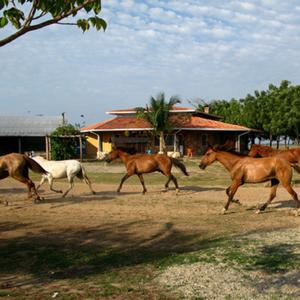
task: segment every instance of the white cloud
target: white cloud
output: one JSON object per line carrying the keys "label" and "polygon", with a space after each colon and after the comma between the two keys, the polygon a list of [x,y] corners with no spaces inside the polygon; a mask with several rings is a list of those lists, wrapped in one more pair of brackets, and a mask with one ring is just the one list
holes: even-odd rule
{"label": "white cloud", "polygon": [[26,35],[10,45],[1,49],[1,58],[0,65],[2,76],[0,83],[1,94],[13,105],[5,105],[6,112],[13,110],[25,113],[29,108],[37,113],[50,114],[66,111],[74,119],[82,113],[91,118],[85,121],[91,123],[104,117],[104,112],[114,108],[143,105],[153,95],[162,90],[170,95],[179,94],[184,98],[222,98],[241,97],[271,82],[276,83],[283,79],[288,79],[295,83],[300,83],[299,63],[300,59],[300,8],[298,0],[283,1],[267,0],[240,1],[206,0],[172,0],[168,1],[150,0],[141,1],[125,0],[110,0],[103,3],[102,17],[108,21],[108,27],[105,33],[92,30],[83,34],[77,29],[57,26]]}

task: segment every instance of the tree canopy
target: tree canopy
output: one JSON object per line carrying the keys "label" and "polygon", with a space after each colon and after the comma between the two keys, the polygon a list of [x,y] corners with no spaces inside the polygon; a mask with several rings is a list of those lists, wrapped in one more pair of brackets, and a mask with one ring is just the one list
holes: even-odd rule
{"label": "tree canopy", "polygon": [[[11,42],[25,34],[31,31],[37,30],[53,24],[68,25],[74,25],[80,28],[84,31],[88,30],[91,26],[98,30],[102,29],[105,30],[107,26],[105,20],[99,17],[101,10],[101,0],[68,0],[70,1],[60,0],[55,1],[49,0],[0,0],[0,21],[0,30],[10,25],[15,28],[15,32],[0,40],[0,47],[5,45]],[[91,16],[87,18],[77,18],[77,13],[82,10]],[[73,22],[69,22],[69,18],[73,20]],[[66,20],[66,22],[62,22],[62,20]]]}
{"label": "tree canopy", "polygon": [[[255,129],[260,130],[265,134],[265,138],[269,138],[271,145],[273,140],[279,141],[280,137],[295,139],[298,144],[300,125],[300,85],[293,86],[289,81],[285,80],[277,87],[271,83],[266,91],[255,91],[253,95],[248,94],[245,98],[239,99],[231,99],[230,101],[222,100],[214,100],[209,105],[211,113],[223,116],[225,122],[243,125]],[[198,109],[203,111],[203,105],[199,105]]]}
{"label": "tree canopy", "polygon": [[80,130],[71,124],[64,124],[55,129],[51,134],[51,158],[54,160],[62,160],[71,159],[76,157],[77,142],[77,138],[75,136],[79,135],[80,134]]}
{"label": "tree canopy", "polygon": [[172,125],[169,119],[170,115],[170,111],[174,105],[181,102],[178,96],[172,96],[167,102],[164,93],[159,93],[156,98],[152,97],[150,99],[149,107],[147,104],[146,108],[137,108],[137,116],[146,120],[152,125],[153,130],[152,132],[155,137],[159,137],[160,153],[164,151],[165,146],[164,137],[164,133],[172,131]]}

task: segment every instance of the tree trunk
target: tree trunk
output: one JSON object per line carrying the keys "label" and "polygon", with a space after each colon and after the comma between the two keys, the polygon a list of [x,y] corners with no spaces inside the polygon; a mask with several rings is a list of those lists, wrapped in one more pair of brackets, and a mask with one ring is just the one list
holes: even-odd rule
{"label": "tree trunk", "polygon": [[295,140],[297,145],[299,145],[299,130],[297,125],[296,130],[296,139]]}
{"label": "tree trunk", "polygon": [[269,135],[270,145],[270,147],[272,147],[273,137],[271,132]]}
{"label": "tree trunk", "polygon": [[163,154],[165,149],[164,133],[162,132],[160,132],[159,141],[159,154]]}
{"label": "tree trunk", "polygon": [[285,135],[284,140],[285,148],[287,148],[287,135]]}
{"label": "tree trunk", "polygon": [[276,142],[277,146],[276,144],[278,150],[279,148],[280,137],[277,137]]}

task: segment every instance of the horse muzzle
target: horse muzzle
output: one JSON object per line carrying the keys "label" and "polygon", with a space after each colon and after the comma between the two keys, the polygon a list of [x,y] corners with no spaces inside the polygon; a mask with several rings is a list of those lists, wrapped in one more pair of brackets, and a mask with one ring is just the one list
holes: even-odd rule
{"label": "horse muzzle", "polygon": [[199,166],[200,169],[204,170],[205,169],[207,165],[203,163],[200,163]]}

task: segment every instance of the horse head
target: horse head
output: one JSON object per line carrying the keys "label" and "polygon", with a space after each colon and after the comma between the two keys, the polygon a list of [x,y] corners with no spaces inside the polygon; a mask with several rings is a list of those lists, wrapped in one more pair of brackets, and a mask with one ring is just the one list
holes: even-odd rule
{"label": "horse head", "polygon": [[248,156],[253,157],[259,157],[260,155],[260,146],[255,144],[252,144],[249,153],[248,151]]}
{"label": "horse head", "polygon": [[105,161],[109,163],[114,160],[118,158],[119,156],[119,150],[117,149],[113,149],[113,150],[106,154],[104,158]]}
{"label": "horse head", "polygon": [[201,161],[200,162],[199,167],[204,170],[207,166],[213,163],[216,160],[217,150],[218,152],[217,147],[212,147],[214,146],[209,145],[206,151],[202,157]]}

